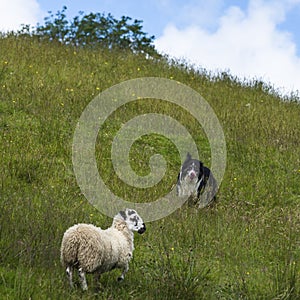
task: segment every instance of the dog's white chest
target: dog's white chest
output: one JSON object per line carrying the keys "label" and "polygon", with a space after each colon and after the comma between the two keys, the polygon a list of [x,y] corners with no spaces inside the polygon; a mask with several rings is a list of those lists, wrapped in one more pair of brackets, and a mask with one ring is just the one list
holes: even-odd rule
{"label": "dog's white chest", "polygon": [[181,196],[196,196],[198,191],[198,188],[200,184],[201,180],[199,181],[183,180],[178,188],[178,195]]}

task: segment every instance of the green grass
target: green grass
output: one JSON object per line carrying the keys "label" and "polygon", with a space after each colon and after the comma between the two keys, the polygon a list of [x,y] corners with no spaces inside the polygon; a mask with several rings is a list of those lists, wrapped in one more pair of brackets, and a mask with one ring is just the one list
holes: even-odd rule
{"label": "green grass", "polygon": [[[285,101],[271,89],[259,82],[242,83],[224,73],[214,78],[207,73],[196,72],[188,66],[175,62],[167,63],[165,59],[153,60],[126,52],[112,52],[75,49],[53,43],[40,43],[34,39],[10,36],[0,39],[0,151],[1,155],[0,192],[0,299],[300,299],[300,197],[299,193],[300,171],[300,106],[296,101]],[[136,236],[134,258],[124,282],[116,284],[117,270],[106,274],[101,279],[102,289],[95,294],[92,278],[88,275],[89,292],[83,293],[80,289],[70,290],[59,260],[59,248],[63,232],[76,222],[91,222],[104,228],[110,226],[111,220],[92,207],[82,194],[76,182],[72,164],[72,140],[77,121],[86,105],[101,91],[125,80],[147,76],[157,76],[176,80],[198,91],[209,103],[218,117],[224,131],[227,147],[227,168],[218,196],[219,202],[213,207],[200,210],[185,205],[168,217],[147,224],[148,229],[144,235]],[[123,184],[113,172],[110,157],[110,148],[114,135],[125,121],[143,113],[162,112],[175,118],[189,130],[200,150],[202,160],[210,166],[210,150],[208,141],[201,128],[191,116],[175,107],[150,99],[141,99],[116,111],[103,126],[99,134],[96,148],[97,162],[107,183],[115,193],[127,199],[148,203],[172,189],[180,166],[179,155],[174,145],[159,135],[147,135],[136,141],[131,150],[132,168],[141,175],[148,167],[149,156],[160,152],[168,162],[168,170],[162,182],[153,188],[139,190]]]}

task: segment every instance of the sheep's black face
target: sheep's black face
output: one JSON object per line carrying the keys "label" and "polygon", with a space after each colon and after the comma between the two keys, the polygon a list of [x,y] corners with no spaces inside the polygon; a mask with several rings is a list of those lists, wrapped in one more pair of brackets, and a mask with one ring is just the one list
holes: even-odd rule
{"label": "sheep's black face", "polygon": [[120,213],[126,222],[130,230],[135,231],[136,231],[141,234],[145,232],[146,231],[146,227],[145,224],[142,219],[137,213],[135,210],[131,209],[126,209],[125,212],[120,212]]}

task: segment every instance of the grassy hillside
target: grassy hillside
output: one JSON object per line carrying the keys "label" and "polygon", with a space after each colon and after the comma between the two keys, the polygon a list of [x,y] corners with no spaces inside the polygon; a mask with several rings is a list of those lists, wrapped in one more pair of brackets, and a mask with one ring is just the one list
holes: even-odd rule
{"label": "grassy hillside", "polygon": [[[30,38],[12,37],[0,39],[0,212],[0,299],[300,299],[300,107],[298,102],[285,101],[260,82],[242,84],[225,74],[212,78],[204,73],[198,73],[183,64],[148,59],[125,52],[96,51],[70,48],[57,44],[40,43]],[[157,76],[176,80],[198,91],[209,103],[214,110],[223,128],[227,145],[227,169],[218,195],[219,203],[213,207],[200,210],[185,206],[163,219],[148,224],[148,229],[143,236],[136,236],[134,258],[124,282],[116,284],[117,270],[101,277],[102,288],[98,295],[94,293],[92,278],[88,276],[89,291],[83,294],[78,288],[71,292],[59,261],[59,248],[63,232],[76,222],[91,222],[102,227],[110,226],[111,220],[89,204],[80,191],[73,172],[71,148],[74,130],[81,113],[89,102],[101,91],[125,80],[146,76]],[[125,185],[114,175],[110,160],[110,148],[113,137],[122,123],[134,116],[145,113],[162,111],[175,117],[189,130],[201,151],[201,159],[210,166],[210,148],[202,129],[186,112],[178,113],[178,109],[150,99],[142,99],[117,111],[105,124],[99,134],[96,151],[98,165],[112,190],[121,196],[150,202],[173,187],[181,162],[176,150],[164,137],[149,135],[138,140],[131,151],[134,169],[141,173],[147,166],[148,158],[156,151],[165,155],[169,165],[163,184],[138,192]]]}

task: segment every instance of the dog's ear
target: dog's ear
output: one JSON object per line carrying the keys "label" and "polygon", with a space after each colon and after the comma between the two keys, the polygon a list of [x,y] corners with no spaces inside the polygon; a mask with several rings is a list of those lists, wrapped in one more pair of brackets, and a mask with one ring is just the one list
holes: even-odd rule
{"label": "dog's ear", "polygon": [[185,162],[186,161],[188,161],[192,159],[191,155],[188,151],[186,158]]}

